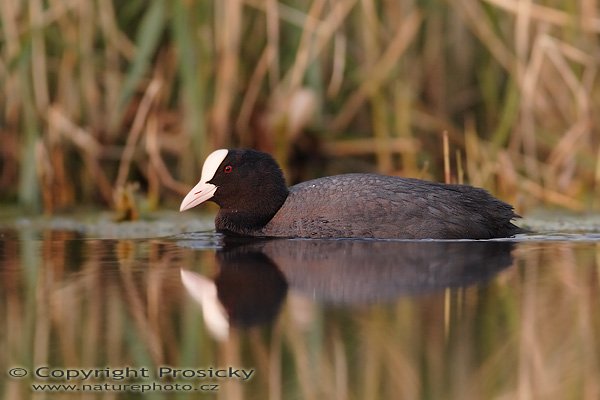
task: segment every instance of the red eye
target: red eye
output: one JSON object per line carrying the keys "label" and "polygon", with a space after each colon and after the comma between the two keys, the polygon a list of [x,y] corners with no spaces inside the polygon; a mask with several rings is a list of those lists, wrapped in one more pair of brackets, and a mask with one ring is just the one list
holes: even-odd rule
{"label": "red eye", "polygon": [[228,173],[232,172],[233,169],[231,165],[227,165],[224,169],[225,174],[226,173]]}

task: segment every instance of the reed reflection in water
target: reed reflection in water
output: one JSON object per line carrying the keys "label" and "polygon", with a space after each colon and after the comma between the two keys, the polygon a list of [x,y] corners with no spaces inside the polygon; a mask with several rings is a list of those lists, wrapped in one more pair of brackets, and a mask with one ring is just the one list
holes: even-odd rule
{"label": "reed reflection in water", "polygon": [[[125,241],[86,239],[70,232],[45,231],[4,232],[0,244],[0,316],[5,324],[0,336],[0,367],[3,372],[15,365],[31,368],[42,364],[60,367],[148,366],[169,365],[182,367],[235,366],[257,370],[249,381],[219,380],[219,398],[423,398],[466,399],[496,398],[593,399],[600,397],[598,288],[599,244],[581,242],[411,242],[286,240],[230,243],[215,235],[169,239]],[[13,379],[4,376],[0,382],[0,396],[9,399],[29,398],[31,378]],[[132,393],[88,394],[92,398],[130,398]],[[210,327],[210,309],[221,317],[220,331]],[[188,398],[186,393],[154,393],[155,398]],[[182,285],[182,272],[201,286],[195,294],[194,282]],[[70,393],[52,394],[46,398],[74,398]],[[194,299],[211,300],[213,306],[199,305]]]}

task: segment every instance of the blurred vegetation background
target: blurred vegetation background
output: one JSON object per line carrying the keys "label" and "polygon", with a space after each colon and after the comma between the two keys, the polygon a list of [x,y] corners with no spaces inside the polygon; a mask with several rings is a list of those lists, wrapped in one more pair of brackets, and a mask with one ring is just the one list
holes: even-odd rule
{"label": "blurred vegetation background", "polygon": [[[252,147],[273,153],[285,167],[290,183],[320,175],[361,170],[475,184],[489,189],[522,210],[543,204],[576,210],[599,208],[600,146],[596,113],[599,99],[597,69],[600,62],[600,8],[596,0],[480,0],[430,1],[320,0],[309,1],[243,0],[201,1],[197,0],[21,0],[0,2],[0,201],[50,213],[67,210],[84,203],[118,207],[138,183],[138,194],[150,209],[176,202],[199,177],[203,158],[215,148],[237,146]],[[449,146],[442,145],[445,131]]]}

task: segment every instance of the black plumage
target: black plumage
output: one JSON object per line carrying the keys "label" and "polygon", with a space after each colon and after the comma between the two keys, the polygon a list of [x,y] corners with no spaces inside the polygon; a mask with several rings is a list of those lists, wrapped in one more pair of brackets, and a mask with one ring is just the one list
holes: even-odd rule
{"label": "black plumage", "polygon": [[218,187],[210,200],[219,204],[221,208],[215,220],[217,230],[225,233],[252,236],[322,238],[388,238],[417,239],[488,239],[512,236],[523,231],[510,221],[517,217],[512,206],[493,197],[485,190],[466,185],[450,185],[414,179],[371,174],[349,174],[326,177],[308,181],[287,188],[280,168],[270,155],[252,150],[229,150],[213,177],[207,182]]}

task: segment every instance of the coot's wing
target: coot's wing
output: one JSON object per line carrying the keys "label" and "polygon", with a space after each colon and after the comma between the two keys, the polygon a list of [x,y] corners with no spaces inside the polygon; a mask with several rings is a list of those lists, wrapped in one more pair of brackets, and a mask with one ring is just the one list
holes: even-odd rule
{"label": "coot's wing", "polygon": [[299,184],[290,188],[290,194],[284,205],[265,229],[265,234],[275,236],[325,237],[427,238],[486,238],[512,235],[507,230],[514,215],[511,206],[495,199],[484,190],[462,185],[446,185],[411,179],[368,174],[348,174],[317,179]]}

